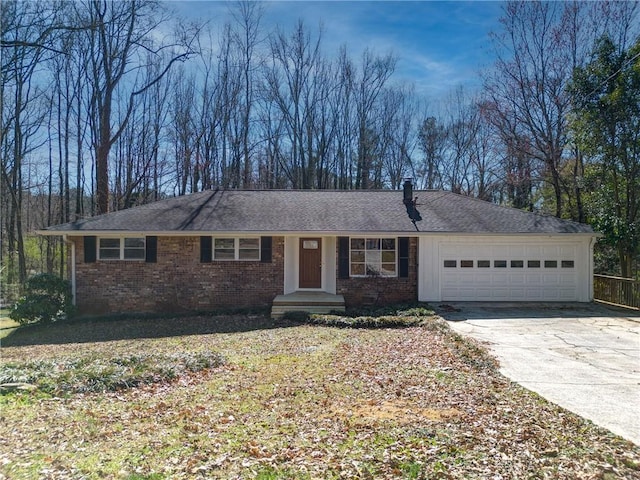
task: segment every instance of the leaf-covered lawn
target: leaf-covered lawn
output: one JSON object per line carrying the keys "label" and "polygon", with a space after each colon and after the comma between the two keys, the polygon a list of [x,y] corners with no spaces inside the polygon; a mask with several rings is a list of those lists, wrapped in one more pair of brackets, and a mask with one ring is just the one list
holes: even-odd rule
{"label": "leaf-covered lawn", "polygon": [[19,324],[13,320],[9,318],[9,314],[10,310],[8,309],[0,309],[0,340],[5,334],[11,333],[6,330],[10,329],[15,328],[19,326]]}
{"label": "leaf-covered lawn", "polygon": [[[514,479],[531,478],[576,479],[640,478],[640,448],[510,383],[498,373],[494,361],[477,346],[450,332],[441,320],[431,319],[423,326],[400,329],[351,329],[304,325],[276,325],[260,317],[196,318],[81,323],[36,330],[9,338],[2,350],[2,364],[16,365],[76,357],[101,359],[106,362],[142,354],[160,358],[214,351],[226,360],[223,365],[195,372],[185,371],[172,381],[146,384],[105,393],[72,393],[54,396],[37,391],[0,396],[0,479],[122,478],[126,479],[185,478],[323,478],[475,478]],[[101,342],[88,342],[91,332]]]}

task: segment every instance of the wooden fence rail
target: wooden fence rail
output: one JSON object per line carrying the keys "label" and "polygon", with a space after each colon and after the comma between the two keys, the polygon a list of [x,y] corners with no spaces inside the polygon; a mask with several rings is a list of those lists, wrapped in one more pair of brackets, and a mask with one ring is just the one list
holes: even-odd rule
{"label": "wooden fence rail", "polygon": [[629,307],[636,309],[640,309],[640,281],[626,278],[602,275],[594,275],[594,299],[603,302],[619,306]]}

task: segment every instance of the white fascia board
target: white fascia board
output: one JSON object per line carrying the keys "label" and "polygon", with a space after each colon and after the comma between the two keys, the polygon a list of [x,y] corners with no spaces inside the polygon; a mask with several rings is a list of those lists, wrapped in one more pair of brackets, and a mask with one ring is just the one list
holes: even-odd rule
{"label": "white fascia board", "polygon": [[489,232],[477,233],[459,232],[395,231],[290,231],[285,232],[279,231],[155,231],[121,230],[80,230],[60,231],[36,230],[36,234],[46,236],[67,236],[71,237],[92,236],[160,236],[169,237],[215,235],[226,236],[283,236],[287,237],[314,236],[407,236],[412,237],[435,236],[440,237],[444,236],[469,238],[476,237],[547,237],[551,238],[602,237],[602,233],[594,232],[566,233],[545,233],[541,232],[535,233],[499,233]]}
{"label": "white fascia board", "polygon": [[87,230],[71,231],[49,231],[45,230],[35,232],[41,235],[78,237],[85,236],[141,236],[188,237],[208,235],[215,236],[277,236],[292,237],[353,236],[416,236],[415,232],[378,232],[344,231],[339,232],[333,231],[300,231],[292,232],[270,231],[191,231],[187,232],[183,231],[141,231],[125,230],[113,231],[115,230],[101,231],[97,230],[91,231]]}

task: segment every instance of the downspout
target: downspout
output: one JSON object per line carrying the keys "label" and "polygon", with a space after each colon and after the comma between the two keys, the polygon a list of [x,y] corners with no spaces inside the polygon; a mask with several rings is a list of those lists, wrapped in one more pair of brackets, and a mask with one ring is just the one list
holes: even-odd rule
{"label": "downspout", "polygon": [[66,233],[63,237],[64,243],[71,246],[71,267],[70,267],[72,298],[72,304],[76,307],[76,253],[75,242],[68,240]]}
{"label": "downspout", "polygon": [[592,236],[590,240],[589,247],[589,302],[594,302],[594,256],[593,258],[594,252],[594,248],[596,237]]}

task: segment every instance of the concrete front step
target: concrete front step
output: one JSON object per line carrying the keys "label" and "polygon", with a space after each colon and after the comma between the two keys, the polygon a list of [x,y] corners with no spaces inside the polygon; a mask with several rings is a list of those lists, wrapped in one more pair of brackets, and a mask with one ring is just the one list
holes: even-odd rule
{"label": "concrete front step", "polygon": [[345,307],[344,296],[332,294],[325,292],[317,292],[303,291],[284,295],[280,295],[275,298],[272,305],[271,318],[279,318],[287,312],[294,311],[305,311],[311,313],[328,313],[332,311],[345,311]]}

